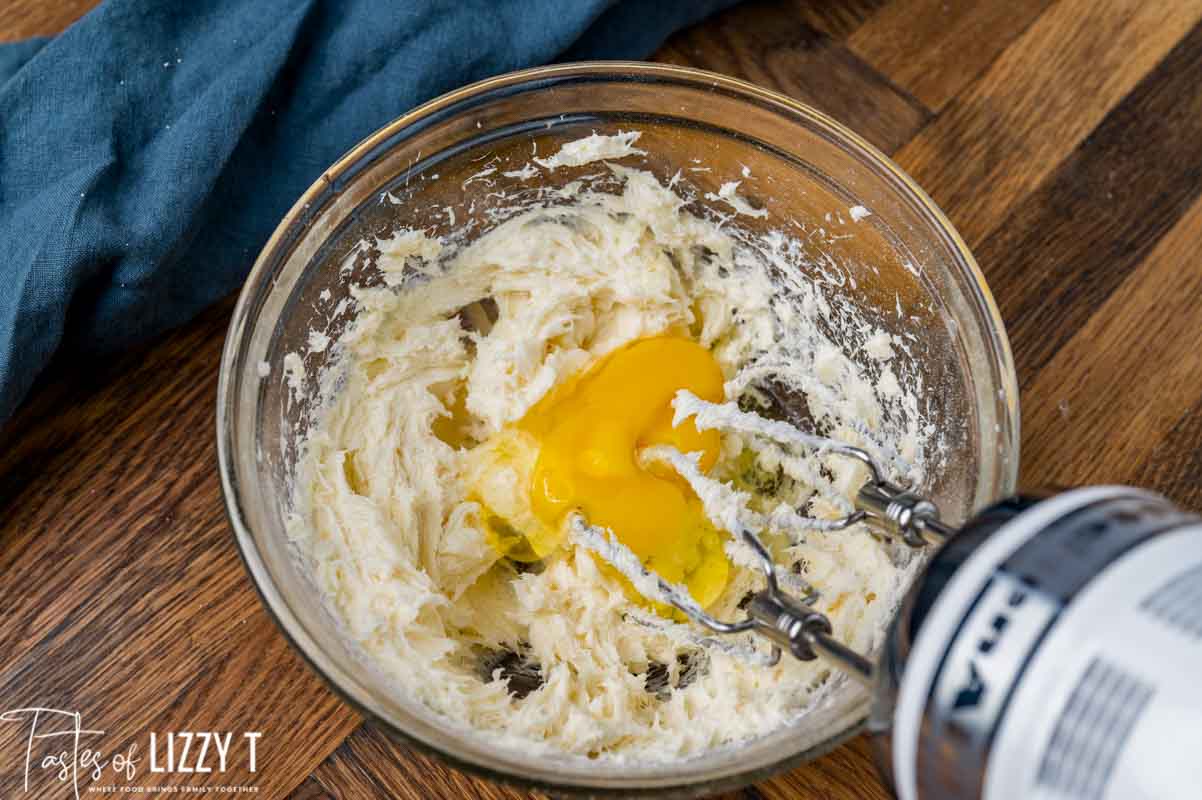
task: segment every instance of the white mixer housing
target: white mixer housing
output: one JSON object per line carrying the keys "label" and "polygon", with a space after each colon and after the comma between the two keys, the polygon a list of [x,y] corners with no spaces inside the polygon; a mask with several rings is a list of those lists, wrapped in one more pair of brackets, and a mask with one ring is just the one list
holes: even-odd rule
{"label": "white mixer housing", "polygon": [[1129,488],[1100,487],[1073,491],[1040,501],[1020,498],[997,505],[970,522],[937,553],[896,619],[882,662],[872,723],[897,793],[902,800],[1039,798],[1106,800],[1202,797],[1202,522],[1157,495]]}

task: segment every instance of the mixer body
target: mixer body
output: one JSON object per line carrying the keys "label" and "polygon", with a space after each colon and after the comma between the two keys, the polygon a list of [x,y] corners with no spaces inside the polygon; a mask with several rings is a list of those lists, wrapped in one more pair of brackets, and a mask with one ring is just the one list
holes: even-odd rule
{"label": "mixer body", "polygon": [[1095,800],[1202,797],[1202,521],[1154,494],[1130,488],[1097,487],[1044,498],[1022,497],[1004,501],[979,514],[937,551],[904,602],[892,626],[877,671],[871,724],[883,771],[901,800],[1072,798]]}
{"label": "mixer body", "polygon": [[[895,615],[877,662],[847,647],[812,599],[784,592],[772,553],[751,525],[738,521],[730,529],[750,550],[763,574],[764,588],[750,596],[742,619],[716,619],[672,584],[649,572],[634,552],[621,552],[605,531],[576,516],[576,543],[606,556],[646,596],[675,607],[697,625],[716,634],[756,634],[771,642],[770,666],[786,653],[801,660],[821,659],[836,670],[873,688],[870,722],[885,775],[901,800],[1116,800],[1202,798],[1202,520],[1153,493],[1125,487],[1092,487],[1051,496],[1011,498],[983,511],[957,531],[942,520],[938,507],[912,488],[895,485],[866,450],[682,392],[672,401],[678,421],[691,416],[700,429],[718,427],[857,460],[870,475],[857,494],[852,512],[839,519],[802,520],[820,531],[868,529],[905,547],[936,549]],[[702,496],[708,478],[681,471]]]}

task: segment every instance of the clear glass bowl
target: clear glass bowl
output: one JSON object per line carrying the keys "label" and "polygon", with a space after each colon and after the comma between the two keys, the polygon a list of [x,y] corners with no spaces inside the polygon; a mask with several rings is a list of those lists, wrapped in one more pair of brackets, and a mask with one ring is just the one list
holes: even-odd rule
{"label": "clear glass bowl", "polygon": [[[445,206],[464,208],[475,198],[475,234],[487,226],[488,193],[463,182],[493,156],[554,152],[558,145],[591,133],[638,129],[646,167],[665,180],[679,169],[703,192],[750,172],[741,191],[769,210],[767,219],[747,221],[766,230],[797,220],[821,220],[860,204],[872,210],[853,237],[823,246],[835,258],[864,266],[851,300],[890,330],[913,333],[933,420],[946,434],[952,467],[931,476],[927,489],[952,523],[1014,488],[1018,461],[1018,397],[1012,359],[998,311],[970,252],[942,213],[910,178],[871,145],[824,114],[780,95],[719,75],[679,67],[613,62],[543,67],[483,81],[424,104],[367,138],[323,174],[284,218],[253,267],[233,315],[222,359],[217,410],[218,451],[225,503],[246,566],[271,613],[294,646],[342,697],[391,733],[484,776],[565,792],[624,795],[666,791],[693,796],[742,785],[824,753],[858,731],[867,713],[868,696],[854,691],[793,726],[744,745],[673,764],[610,764],[498,750],[487,738],[459,729],[397,691],[346,642],[299,563],[285,532],[292,472],[315,392],[293,402],[282,378],[284,354],[303,350],[308,332],[314,326],[338,334],[353,319],[353,310],[336,308],[353,283],[379,281],[352,251],[365,237],[387,234],[400,224],[450,232]],[[330,350],[305,356],[306,374],[317,374]],[[561,185],[572,174],[555,172],[542,185]],[[713,172],[688,172],[697,158]],[[909,311],[903,320],[895,311],[900,297]]]}

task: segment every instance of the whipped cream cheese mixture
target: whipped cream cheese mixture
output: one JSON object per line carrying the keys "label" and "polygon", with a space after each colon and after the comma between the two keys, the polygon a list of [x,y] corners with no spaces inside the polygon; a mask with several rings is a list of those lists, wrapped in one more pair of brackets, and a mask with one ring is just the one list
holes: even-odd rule
{"label": "whipped cream cheese mixture", "polygon": [[[810,430],[868,448],[897,480],[922,484],[933,438],[906,379],[912,375],[906,342],[881,330],[813,278],[798,243],[782,232],[752,234],[739,227],[740,216],[763,217],[732,181],[723,185],[709,210],[704,198],[636,168],[638,132],[585,138],[512,172],[524,178],[591,163],[604,179],[581,181],[517,212],[465,244],[406,229],[378,244],[383,285],[352,290],[359,316],[337,343],[315,337],[338,354],[337,384],[302,445],[289,532],[327,605],[360,651],[403,692],[456,724],[487,733],[498,744],[592,758],[658,761],[689,757],[772,732],[848,686],[821,663],[785,659],[764,667],[765,645],[746,637],[703,647],[704,631],[638,598],[620,576],[562,530],[550,530],[531,505],[539,443],[522,421],[538,415],[541,401],[623,347],[654,337],[688,339],[706,350],[720,369],[721,399],[772,417],[783,398],[808,408]],[[915,561],[860,528],[835,533],[782,524],[762,531],[796,592],[815,588],[838,636],[862,652],[876,647]],[[707,477],[727,484],[706,493],[704,509],[719,532],[722,518],[839,517],[867,476],[863,467],[847,459],[779,445],[753,435],[722,432]],[[730,620],[763,580],[727,546],[731,558],[707,611]],[[304,382],[294,358],[282,379]],[[641,455],[670,462],[678,450]],[[700,461],[694,456],[677,466],[695,472]]]}

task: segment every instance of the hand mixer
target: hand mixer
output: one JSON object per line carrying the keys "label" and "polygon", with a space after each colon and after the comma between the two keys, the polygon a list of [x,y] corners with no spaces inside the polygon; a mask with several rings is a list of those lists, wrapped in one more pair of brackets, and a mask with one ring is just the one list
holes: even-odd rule
{"label": "hand mixer", "polygon": [[[707,614],[682,589],[648,572],[633,553],[577,514],[571,521],[575,541],[611,561],[644,596],[675,606],[694,622],[716,634],[752,632],[770,639],[775,662],[783,648],[801,660],[821,659],[872,689],[869,723],[883,772],[901,800],[1053,798],[1202,798],[1202,518],[1182,512],[1161,496],[1128,487],[1094,487],[1049,496],[1009,498],[982,511],[957,530],[945,524],[932,501],[890,482],[866,450],[804,432],[786,423],[715,406],[683,393],[676,398],[676,424],[691,415],[699,429],[722,427],[859,460],[870,474],[845,518],[814,523],[828,530],[846,529],[859,522],[912,548],[933,548],[928,564],[902,602],[876,661],[841,644],[827,617],[812,607],[813,598],[796,598],[782,590],[770,551],[743,520],[731,518],[726,528],[750,547],[766,580],[765,588],[751,596],[744,619],[724,621]],[[658,454],[693,483],[690,458]]]}

